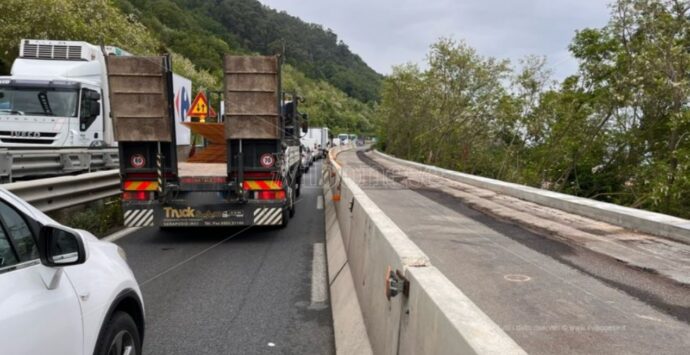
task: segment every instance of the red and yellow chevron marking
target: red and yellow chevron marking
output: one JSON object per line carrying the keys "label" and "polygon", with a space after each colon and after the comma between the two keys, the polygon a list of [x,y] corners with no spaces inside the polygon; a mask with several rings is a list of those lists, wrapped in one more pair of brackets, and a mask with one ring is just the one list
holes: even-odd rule
{"label": "red and yellow chevron marking", "polygon": [[123,191],[154,191],[158,189],[158,181],[124,181]]}
{"label": "red and yellow chevron marking", "polygon": [[282,190],[282,181],[262,180],[247,180],[243,182],[243,186],[244,190]]}

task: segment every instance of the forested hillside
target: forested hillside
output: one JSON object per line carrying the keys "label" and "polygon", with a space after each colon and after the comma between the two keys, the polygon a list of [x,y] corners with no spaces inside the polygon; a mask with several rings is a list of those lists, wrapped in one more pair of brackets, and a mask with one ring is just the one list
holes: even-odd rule
{"label": "forested hillside", "polygon": [[478,55],[475,50],[461,42],[442,40],[432,46],[427,67],[400,66],[385,81],[379,113],[382,141],[386,150],[401,157],[462,171],[690,218],[690,5],[685,1],[637,0],[619,0],[613,4],[610,23],[603,28],[579,30],[569,48],[579,62],[579,72],[560,83],[553,84],[543,58],[529,57],[515,68],[507,62]]}
{"label": "forested hillside", "polygon": [[323,79],[353,97],[365,102],[371,102],[377,99],[381,76],[370,68],[342,42],[338,40],[337,35],[319,25],[306,23],[284,12],[279,12],[264,6],[256,0],[115,0],[116,4],[127,14],[133,14],[156,33],[161,40],[174,50],[184,54],[199,66],[212,72],[221,70],[219,58],[229,50],[238,51],[249,51],[265,54],[276,54],[285,49],[286,61],[312,79]]}
{"label": "forested hillside", "polygon": [[[288,64],[284,68],[284,89],[304,96],[307,100],[303,107],[310,115],[313,125],[328,124],[333,132],[368,132],[372,130],[371,117],[380,77],[342,44],[336,43],[336,37],[318,26],[306,24],[293,17],[270,10],[251,0],[213,2],[209,0],[199,1],[163,0],[146,1],[140,0],[89,1],[73,0],[2,0],[0,6],[0,49],[0,73],[8,73],[12,62],[17,55],[20,38],[82,40],[97,44],[116,45],[136,54],[150,54],[173,53],[174,71],[193,80],[195,88],[220,89],[222,57],[227,53],[252,53],[271,54],[279,52],[264,42],[254,44],[255,37],[245,37],[254,27],[263,29],[264,39],[272,38],[274,43],[298,28],[311,28],[300,36],[284,40]],[[246,31],[236,33],[225,27],[229,18],[220,17],[224,11],[231,11],[234,16],[241,16]],[[357,79],[351,85],[337,79],[341,75]],[[277,26],[283,20],[289,27]],[[335,83],[347,90],[341,90]]]}

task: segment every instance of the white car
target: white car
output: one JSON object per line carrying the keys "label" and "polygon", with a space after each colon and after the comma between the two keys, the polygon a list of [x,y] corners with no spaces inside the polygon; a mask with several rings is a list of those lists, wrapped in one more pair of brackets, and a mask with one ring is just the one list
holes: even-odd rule
{"label": "white car", "polygon": [[75,355],[98,354],[137,355],[141,354],[144,331],[144,310],[141,291],[125,259],[124,251],[112,243],[101,241],[86,231],[72,229],[61,225],[6,190],[0,187],[0,353],[17,355],[26,354],[56,354]]}

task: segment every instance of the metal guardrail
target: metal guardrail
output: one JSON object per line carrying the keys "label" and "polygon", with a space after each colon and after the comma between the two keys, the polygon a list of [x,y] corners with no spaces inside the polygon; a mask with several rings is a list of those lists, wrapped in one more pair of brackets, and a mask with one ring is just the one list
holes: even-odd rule
{"label": "metal guardrail", "polygon": [[120,191],[120,176],[118,170],[108,170],[72,176],[66,176],[3,184],[0,187],[5,188],[40,210],[46,212],[60,209],[118,195]]}
{"label": "metal guardrail", "polygon": [[53,176],[72,174],[76,172],[90,172],[118,168],[119,160],[117,148],[97,149],[89,149],[82,149],[0,149],[0,182],[12,182],[17,179],[30,177]]}

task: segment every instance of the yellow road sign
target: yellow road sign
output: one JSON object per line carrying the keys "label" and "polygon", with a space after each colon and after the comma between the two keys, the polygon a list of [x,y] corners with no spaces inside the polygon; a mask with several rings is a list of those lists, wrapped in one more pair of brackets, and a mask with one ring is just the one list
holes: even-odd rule
{"label": "yellow road sign", "polygon": [[212,107],[209,106],[208,101],[206,97],[203,92],[199,92],[195,98],[187,114],[188,116],[193,117],[205,118],[206,117],[215,117],[216,114]]}

